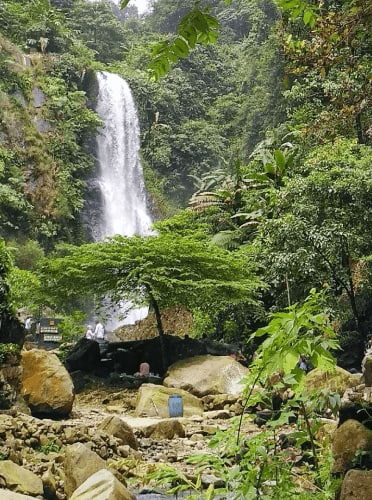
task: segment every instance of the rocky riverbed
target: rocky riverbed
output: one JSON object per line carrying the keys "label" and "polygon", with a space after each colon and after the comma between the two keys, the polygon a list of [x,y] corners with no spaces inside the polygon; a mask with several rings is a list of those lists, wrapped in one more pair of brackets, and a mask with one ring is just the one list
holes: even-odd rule
{"label": "rocky riverbed", "polygon": [[[118,416],[131,426],[136,436],[138,445],[137,454],[132,454],[142,465],[142,470],[137,477],[129,472],[134,489],[138,491],[145,487],[141,482],[142,474],[152,469],[152,464],[168,463],[191,478],[195,476],[194,467],[185,463],[185,456],[196,453],[211,452],[208,447],[209,437],[213,435],[219,430],[226,430],[231,424],[231,419],[240,414],[242,407],[238,396],[227,395],[218,397],[208,396],[203,399],[205,410],[203,415],[186,418],[164,419],[158,419],[135,416],[135,411],[137,399],[137,390],[114,388],[98,388],[82,392],[76,396],[73,411],[67,423],[78,426],[88,424],[98,427],[105,418],[114,415]],[[252,422],[246,422],[243,427],[244,435],[253,434],[260,432],[260,428]],[[206,482],[214,480],[212,476],[203,478]],[[163,421],[163,426],[159,425]],[[176,424],[181,424],[181,428]]]}
{"label": "rocky riverbed", "polygon": [[[107,492],[115,499],[125,500],[162,498],[164,493],[155,482],[150,482],[148,474],[159,468],[159,464],[169,464],[189,479],[196,480],[196,473],[185,458],[191,454],[211,453],[208,443],[210,437],[233,426],[240,419],[245,403],[235,389],[247,370],[230,356],[197,356],[172,364],[161,384],[141,380],[139,389],[128,388],[125,377],[97,377],[90,373],[73,372],[70,376],[55,354],[37,349],[22,350],[20,355],[11,354],[1,369],[3,392],[12,403],[9,410],[0,410],[0,477],[1,499],[5,500],[25,499],[39,498],[45,500],[88,500],[92,498],[107,498]],[[351,457],[361,448],[356,439],[350,440],[357,448],[345,457],[344,438],[350,435],[350,425],[355,432],[363,433],[363,442],[369,443],[369,429],[365,429],[361,423],[353,421],[359,413],[358,408],[350,408],[350,402],[364,399],[369,393],[357,374],[352,375],[338,368],[332,376],[317,369],[309,373],[305,381],[308,389],[324,387],[332,381],[332,388],[343,394],[348,387],[352,392],[340,418],[341,426],[336,430],[336,420],[323,422],[334,430],[333,444],[336,472],[341,473],[347,468]],[[262,431],[245,413],[241,430],[242,443]],[[168,403],[170,395],[182,396],[183,416],[171,418]],[[222,480],[210,470],[203,470],[202,485],[206,488],[211,484],[218,488]],[[303,458],[301,449],[290,448],[290,462],[296,464]],[[269,408],[255,407],[257,418],[265,421]],[[285,435],[293,430],[287,424],[279,430]],[[279,441],[274,444],[279,449],[283,443]]]}
{"label": "rocky riverbed", "polygon": [[[208,436],[212,435],[219,429],[227,429],[233,417],[241,411],[241,403],[237,396],[214,397],[210,396],[203,398],[203,403],[206,410],[203,415],[186,418],[140,418],[135,416],[137,390],[124,389],[120,387],[91,387],[76,395],[72,411],[68,418],[53,420],[49,418],[38,418],[19,412],[0,412],[0,435],[2,444],[0,451],[4,463],[10,461],[31,472],[42,481],[42,494],[38,494],[21,487],[15,490],[39,498],[50,500],[64,500],[70,496],[68,492],[73,490],[69,473],[66,469],[66,450],[70,447],[82,444],[97,455],[118,478],[126,483],[129,490],[141,499],[155,499],[164,498],[157,486],[146,481],[145,475],[154,469],[154,464],[165,463],[170,464],[191,478],[195,475],[193,468],[185,463],[185,457],[193,453],[199,453],[208,450]],[[126,444],[112,425],[116,417],[125,422],[133,431],[135,443]],[[260,432],[258,427],[251,423],[245,425],[244,434]],[[219,481],[211,473],[205,475],[203,479],[206,483]],[[10,486],[4,481],[2,487]],[[0,460],[0,477],[2,463]]]}

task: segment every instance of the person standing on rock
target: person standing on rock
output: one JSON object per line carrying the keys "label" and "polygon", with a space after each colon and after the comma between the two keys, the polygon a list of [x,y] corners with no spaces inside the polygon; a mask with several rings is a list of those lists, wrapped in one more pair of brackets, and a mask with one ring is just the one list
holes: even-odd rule
{"label": "person standing on rock", "polygon": [[88,325],[87,328],[85,336],[87,339],[92,340],[94,339],[94,336],[91,325]]}
{"label": "person standing on rock", "polygon": [[32,318],[31,316],[27,316],[27,317],[25,321],[25,329],[29,332],[31,330],[32,322]]}
{"label": "person standing on rock", "polygon": [[103,342],[105,339],[105,331],[102,323],[98,320],[97,319],[94,333],[94,339],[99,342]]}

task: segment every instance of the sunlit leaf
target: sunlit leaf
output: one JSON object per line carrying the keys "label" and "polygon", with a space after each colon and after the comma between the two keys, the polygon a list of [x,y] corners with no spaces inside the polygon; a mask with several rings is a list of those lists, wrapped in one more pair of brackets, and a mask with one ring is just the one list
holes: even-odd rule
{"label": "sunlit leaf", "polygon": [[120,9],[123,9],[129,4],[130,0],[121,0],[120,5]]}
{"label": "sunlit leaf", "polygon": [[186,42],[180,38],[177,38],[174,42],[172,46],[173,52],[179,57],[184,58],[188,56],[189,52],[189,48]]}

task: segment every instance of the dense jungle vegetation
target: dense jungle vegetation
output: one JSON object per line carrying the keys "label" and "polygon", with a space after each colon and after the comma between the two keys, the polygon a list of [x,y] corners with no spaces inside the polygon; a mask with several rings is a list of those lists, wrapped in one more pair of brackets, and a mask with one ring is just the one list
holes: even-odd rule
{"label": "dense jungle vegetation", "polygon": [[[81,0],[2,0],[0,10],[0,314],[9,315],[24,307],[36,316],[45,305],[64,317],[81,317],[93,286],[97,305],[100,296],[125,297],[152,304],[162,336],[161,310],[174,304],[186,306],[194,316],[193,336],[205,335],[239,343],[250,354],[261,342],[255,330],[267,326],[279,311],[286,310],[275,338],[278,367],[291,349],[291,369],[295,366],[299,353],[308,352],[315,366],[329,360],[329,349],[344,367],[359,367],[367,335],[371,334],[372,286],[371,264],[372,256],[372,3],[364,0],[258,0],[206,1],[153,0],[148,14],[139,16],[134,4],[121,9],[108,1],[88,2]],[[94,166],[94,138],[100,122],[94,111],[94,71],[103,69],[119,74],[127,80],[134,94],[141,122],[141,152],[147,189],[151,198],[157,236],[115,239],[97,244],[89,242],[80,216],[86,195],[85,184]],[[290,345],[278,331],[286,331],[284,317],[297,326]]]}

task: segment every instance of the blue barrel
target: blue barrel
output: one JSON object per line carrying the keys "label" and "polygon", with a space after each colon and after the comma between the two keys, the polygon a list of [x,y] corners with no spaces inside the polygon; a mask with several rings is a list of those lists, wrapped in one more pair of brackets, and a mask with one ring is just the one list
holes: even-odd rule
{"label": "blue barrel", "polygon": [[182,417],[183,415],[183,402],[182,397],[183,396],[175,394],[177,395],[170,395],[168,399],[169,418],[170,417]]}

